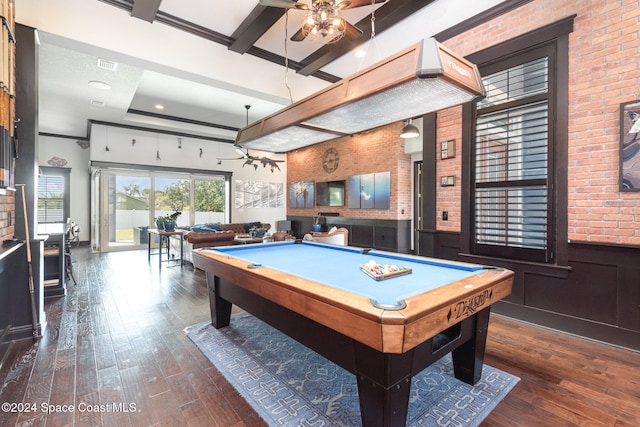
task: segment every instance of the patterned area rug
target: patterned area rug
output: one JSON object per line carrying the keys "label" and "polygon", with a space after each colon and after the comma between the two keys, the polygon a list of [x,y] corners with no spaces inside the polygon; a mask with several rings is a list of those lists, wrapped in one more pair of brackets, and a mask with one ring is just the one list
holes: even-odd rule
{"label": "patterned area rug", "polygon": [[[355,376],[249,314],[244,312],[232,315],[231,326],[217,330],[207,322],[186,328],[191,339],[270,426],[333,426],[348,427],[361,425],[360,413]],[[519,378],[485,365],[481,381],[473,387],[454,378],[451,357],[446,356],[413,378],[407,426],[477,426],[514,387]]]}

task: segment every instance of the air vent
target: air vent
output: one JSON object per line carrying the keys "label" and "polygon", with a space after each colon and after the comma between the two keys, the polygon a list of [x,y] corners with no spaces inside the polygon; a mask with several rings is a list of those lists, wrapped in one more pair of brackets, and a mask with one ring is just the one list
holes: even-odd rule
{"label": "air vent", "polygon": [[98,68],[99,68],[111,71],[116,71],[117,67],[118,64],[115,62],[107,60],[100,58],[98,58],[97,64]]}
{"label": "air vent", "polygon": [[93,107],[104,107],[105,103],[106,102],[95,100],[91,100],[90,105]]}

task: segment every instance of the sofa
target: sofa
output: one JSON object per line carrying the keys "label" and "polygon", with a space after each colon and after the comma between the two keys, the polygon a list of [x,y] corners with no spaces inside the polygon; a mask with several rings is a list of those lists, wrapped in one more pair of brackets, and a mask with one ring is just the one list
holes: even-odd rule
{"label": "sofa", "polygon": [[[270,223],[253,222],[248,223],[234,223],[224,224],[218,223],[194,225],[185,229],[186,231],[183,237],[183,259],[193,264],[192,255],[193,249],[208,247],[226,246],[234,244],[235,237],[249,237],[252,227],[263,230],[263,234],[270,229]],[[176,239],[171,239],[171,251],[178,258],[180,254],[180,241]]]}
{"label": "sofa", "polygon": [[348,230],[345,228],[338,228],[334,227],[327,232],[314,232],[306,234],[303,238],[303,240],[307,240],[322,243],[344,246],[348,246]]}

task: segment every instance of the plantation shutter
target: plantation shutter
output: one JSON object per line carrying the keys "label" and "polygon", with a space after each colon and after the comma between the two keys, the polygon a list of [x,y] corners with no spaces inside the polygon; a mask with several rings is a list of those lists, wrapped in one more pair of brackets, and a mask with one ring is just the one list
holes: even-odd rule
{"label": "plantation shutter", "polygon": [[474,179],[474,196],[475,200],[474,223],[476,252],[504,256],[505,253],[515,257],[546,261],[549,257],[549,73],[548,57],[542,57],[495,73],[483,78],[487,93],[486,98],[477,104],[476,116]]}
{"label": "plantation shutter", "polygon": [[65,211],[66,202],[66,182],[67,176],[63,175],[50,175],[42,174],[38,180],[38,207],[37,211],[38,223],[58,223],[65,222],[68,215]]}

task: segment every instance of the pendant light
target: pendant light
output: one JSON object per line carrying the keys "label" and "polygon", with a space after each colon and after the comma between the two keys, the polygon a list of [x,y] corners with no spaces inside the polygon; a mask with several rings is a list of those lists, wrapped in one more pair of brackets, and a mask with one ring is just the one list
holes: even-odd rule
{"label": "pendant light", "polygon": [[405,125],[402,129],[400,135],[401,138],[406,139],[418,137],[420,133],[418,129],[415,125],[412,124],[412,119],[408,119]]}

